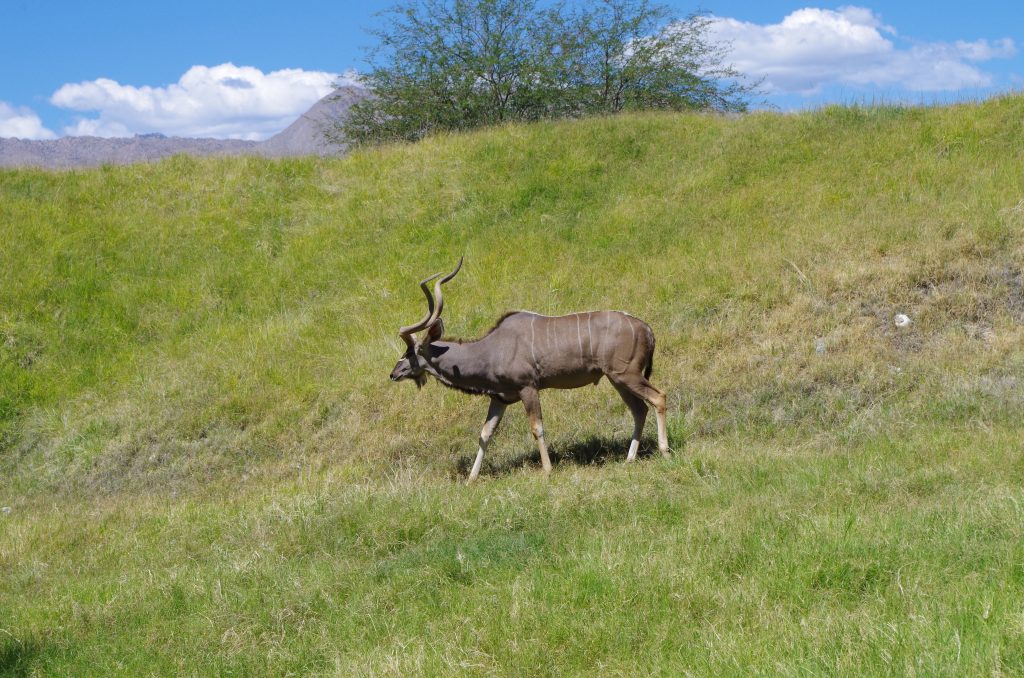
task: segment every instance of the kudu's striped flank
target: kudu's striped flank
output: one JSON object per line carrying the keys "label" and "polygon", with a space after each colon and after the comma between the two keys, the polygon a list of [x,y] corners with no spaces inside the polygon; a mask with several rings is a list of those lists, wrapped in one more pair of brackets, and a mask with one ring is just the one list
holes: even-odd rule
{"label": "kudu's striped flank", "polygon": [[[419,283],[427,301],[427,312],[418,323],[400,328],[399,334],[408,347],[390,375],[393,382],[411,378],[421,387],[429,373],[447,387],[490,397],[490,407],[480,436],[478,452],[468,479],[469,483],[478,476],[485,451],[508,404],[523,401],[546,474],[552,469],[544,437],[539,391],[546,388],[574,388],[598,382],[603,375],[612,383],[634,416],[634,429],[626,461],[634,461],[650,404],[656,410],[659,451],[669,457],[666,428],[666,395],[649,382],[656,338],[648,324],[622,311],[593,311],[553,317],[520,310],[506,315],[484,336],[472,342],[442,341],[443,284],[455,277],[463,263],[461,259],[455,269],[447,275],[435,274]],[[427,284],[435,280],[433,297]],[[421,341],[413,335],[425,330]]]}

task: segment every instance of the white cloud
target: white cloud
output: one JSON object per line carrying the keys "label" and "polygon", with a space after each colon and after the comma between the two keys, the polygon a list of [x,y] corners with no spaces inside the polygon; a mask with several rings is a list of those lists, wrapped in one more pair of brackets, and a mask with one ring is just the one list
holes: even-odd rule
{"label": "white cloud", "polygon": [[34,140],[55,138],[57,136],[50,130],[45,128],[41,120],[32,110],[22,107],[15,107],[0,100],[0,138],[17,138]]}
{"label": "white cloud", "polygon": [[971,42],[957,41],[954,44],[957,50],[962,54],[965,59],[973,61],[982,61],[997,58],[1007,58],[1016,55],[1016,49],[1013,39],[1006,38],[990,43],[986,40],[979,40]]}
{"label": "white cloud", "polygon": [[74,84],[65,84],[52,95],[51,103],[60,107],[83,112],[98,111],[98,117],[84,117],[62,131],[70,135],[129,136],[139,133],[158,132],[174,136],[210,137],[260,140],[271,136],[290,124],[317,101],[332,91],[335,83],[353,83],[357,76],[353,73],[338,74],[297,69],[286,69],[265,73],[258,69],[226,63],[214,67],[196,66],[189,69],[176,83],[162,87],[124,85],[106,78]]}
{"label": "white cloud", "polygon": [[898,32],[868,8],[844,7],[837,10],[806,8],[795,11],[776,24],[762,25],[726,18],[715,18],[710,28],[712,40],[731,43],[730,62],[745,75],[764,78],[764,87],[770,93],[790,93],[813,94],[826,85],[839,84],[858,86],[890,86],[916,91],[946,91],[990,86],[993,78],[972,63],[1011,56],[1017,52],[1014,42],[1008,38],[996,41],[918,42],[902,48],[893,43]]}

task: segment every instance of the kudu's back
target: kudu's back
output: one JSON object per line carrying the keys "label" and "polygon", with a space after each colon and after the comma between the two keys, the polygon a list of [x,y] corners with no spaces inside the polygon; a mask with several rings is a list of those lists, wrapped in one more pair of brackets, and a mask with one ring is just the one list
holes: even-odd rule
{"label": "kudu's back", "polygon": [[528,312],[516,312],[505,316],[487,337],[506,357],[511,368],[542,388],[572,388],[596,382],[605,374],[611,378],[630,373],[650,376],[655,343],[653,331],[644,321],[621,311],[592,311],[561,316],[546,316]]}

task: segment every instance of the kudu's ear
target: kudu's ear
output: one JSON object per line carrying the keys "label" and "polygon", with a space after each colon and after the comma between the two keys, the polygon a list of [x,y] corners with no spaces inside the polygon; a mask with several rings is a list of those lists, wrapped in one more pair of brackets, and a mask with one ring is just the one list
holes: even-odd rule
{"label": "kudu's ear", "polygon": [[444,335],[444,328],[442,319],[438,318],[433,325],[431,325],[427,332],[428,340],[433,341],[439,340]]}

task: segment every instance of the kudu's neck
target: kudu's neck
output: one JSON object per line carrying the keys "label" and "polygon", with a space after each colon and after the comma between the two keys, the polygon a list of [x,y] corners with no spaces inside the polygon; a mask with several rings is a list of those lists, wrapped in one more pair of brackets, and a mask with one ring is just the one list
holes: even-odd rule
{"label": "kudu's neck", "polygon": [[446,386],[469,393],[475,394],[498,395],[487,381],[485,371],[484,348],[479,341],[463,342],[433,341],[426,355],[426,371]]}

